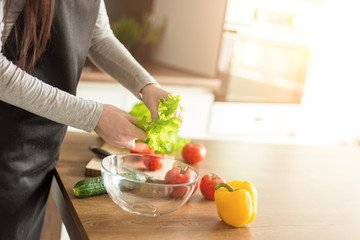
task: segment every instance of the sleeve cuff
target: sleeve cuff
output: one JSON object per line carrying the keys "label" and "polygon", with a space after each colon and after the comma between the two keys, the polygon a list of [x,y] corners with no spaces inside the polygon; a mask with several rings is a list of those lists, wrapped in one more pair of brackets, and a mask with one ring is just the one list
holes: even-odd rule
{"label": "sleeve cuff", "polygon": [[102,103],[96,102],[94,100],[95,107],[94,111],[91,117],[89,115],[89,123],[83,129],[84,131],[89,132],[89,133],[93,131],[97,125],[99,121],[103,110],[103,106]]}
{"label": "sleeve cuff", "polygon": [[156,80],[155,80],[151,77],[146,81],[142,81],[138,82],[138,83],[135,90],[135,96],[139,99],[141,100],[142,98],[141,90],[146,86],[150,84],[154,84],[160,86]]}

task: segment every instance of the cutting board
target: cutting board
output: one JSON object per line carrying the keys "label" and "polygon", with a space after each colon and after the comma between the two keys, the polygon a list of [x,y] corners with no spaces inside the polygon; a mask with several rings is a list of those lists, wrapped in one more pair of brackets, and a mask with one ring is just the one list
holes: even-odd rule
{"label": "cutting board", "polygon": [[[87,163],[85,170],[85,176],[92,177],[102,176],[101,175],[101,159],[95,156]],[[105,143],[100,147],[103,149],[112,154],[122,154],[129,153],[129,150],[127,149],[121,149]],[[181,155],[180,153],[176,153],[174,154],[168,154],[167,157],[173,159],[180,159]]]}
{"label": "cutting board", "polygon": [[[95,156],[87,163],[85,170],[85,175],[91,177],[101,176],[101,159]],[[129,150],[127,149],[123,149],[117,148],[111,145],[105,143],[105,144],[102,145],[101,148],[112,154],[120,154],[129,153]]]}

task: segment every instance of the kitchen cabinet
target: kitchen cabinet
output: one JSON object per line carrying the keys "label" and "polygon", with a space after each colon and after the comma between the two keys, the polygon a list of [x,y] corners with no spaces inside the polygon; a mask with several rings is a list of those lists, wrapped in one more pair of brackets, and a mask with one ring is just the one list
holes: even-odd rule
{"label": "kitchen cabinet", "polygon": [[223,139],[241,139],[246,141],[277,142],[292,144],[297,141],[296,136],[298,132],[298,127],[301,114],[301,105],[297,104],[281,104],[259,103],[218,102],[213,103],[211,115],[209,121],[208,135],[211,139],[214,136]]}
{"label": "kitchen cabinet", "polygon": [[[146,61],[140,63],[159,83],[161,85],[180,86],[205,88],[214,93],[220,89],[221,85],[221,80],[216,77],[208,77],[171,67],[166,66],[160,63],[153,61]],[[88,59],[87,65],[86,64],[85,68],[80,77],[80,81],[87,82],[116,82],[112,77],[96,68]]]}
{"label": "kitchen cabinet", "polygon": [[313,1],[277,1],[269,3],[269,1],[229,0],[225,20],[220,61],[220,71],[228,73],[226,95],[226,101],[266,103],[301,103],[304,86],[307,76],[314,46],[318,32],[316,28],[306,25],[310,23],[316,26],[317,14],[322,11],[321,5]]}
{"label": "kitchen cabinet", "polygon": [[154,0],[151,13],[154,19],[161,19],[165,18],[168,20],[166,29],[162,38],[158,43],[154,45],[151,54],[150,59],[175,68],[209,77],[217,76],[217,67],[224,21],[227,3],[227,0],[219,0],[210,2],[206,0],[174,0],[170,1],[166,0]]}

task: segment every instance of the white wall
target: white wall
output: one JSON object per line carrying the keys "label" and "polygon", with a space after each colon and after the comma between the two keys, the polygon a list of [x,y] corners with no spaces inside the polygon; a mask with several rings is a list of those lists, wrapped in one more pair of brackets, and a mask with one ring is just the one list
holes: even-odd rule
{"label": "white wall", "polygon": [[360,33],[357,29],[360,21],[360,16],[358,13],[358,3],[355,1],[346,0],[342,1],[324,1],[324,9],[318,17],[321,21],[318,32],[318,37],[314,49],[309,71],[304,90],[304,94],[302,103],[303,109],[301,123],[299,130],[299,137],[315,141],[331,141],[335,142],[344,141],[351,141],[357,138],[360,139],[360,67]]}

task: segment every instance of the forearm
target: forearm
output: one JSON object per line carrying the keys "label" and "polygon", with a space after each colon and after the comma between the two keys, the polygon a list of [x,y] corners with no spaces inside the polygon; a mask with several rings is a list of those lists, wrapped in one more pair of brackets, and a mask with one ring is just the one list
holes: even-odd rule
{"label": "forearm", "polygon": [[89,58],[102,70],[107,73],[119,82],[130,91],[137,97],[140,98],[139,91],[145,86],[151,83],[158,84],[152,77],[131,55],[128,51],[112,34],[103,38],[99,41],[92,45],[89,51]]}

